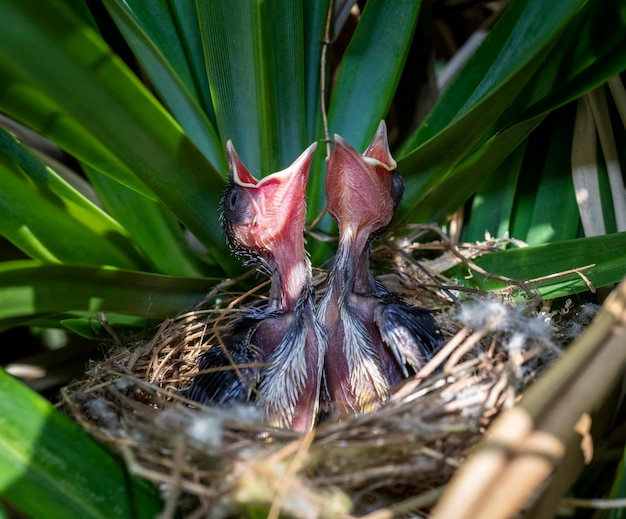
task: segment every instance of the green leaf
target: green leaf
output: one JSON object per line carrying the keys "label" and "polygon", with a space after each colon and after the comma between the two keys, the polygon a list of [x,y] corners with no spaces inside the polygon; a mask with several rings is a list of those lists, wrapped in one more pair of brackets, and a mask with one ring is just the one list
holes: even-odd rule
{"label": "green leaf", "polygon": [[[542,121],[539,117],[513,126],[495,136],[483,146],[479,147],[475,152],[467,155],[456,164],[449,174],[441,171],[441,177],[435,180],[435,184],[431,184],[432,190],[428,192],[428,183],[420,187],[426,191],[413,191],[417,186],[415,177],[411,178],[411,166],[404,162],[399,162],[398,169],[407,180],[405,185],[413,187],[407,187],[403,200],[409,205],[418,197],[422,198],[421,203],[413,208],[410,212],[406,212],[403,205],[399,208],[397,221],[437,221],[445,219],[461,207],[478,188],[485,179],[510,155],[511,151],[518,147],[537,125]],[[453,141],[447,142],[448,150],[438,149],[437,153],[445,153],[451,154],[450,150],[455,150]],[[438,140],[437,146],[444,145],[449,135],[447,134]],[[433,156],[433,165],[435,165],[437,154]]]}
{"label": "green leaf", "polygon": [[[547,3],[540,0],[515,0],[508,8],[460,73],[452,81],[417,132],[404,144],[402,153],[405,155],[431,139],[451,126],[479,110],[482,116],[479,129],[487,130],[500,116],[512,100],[522,89],[542,63],[545,56],[555,43],[562,32],[585,4],[587,0],[574,0],[569,2]],[[466,135],[459,143],[460,149],[481,139],[485,140],[491,136],[477,129],[472,134]]]}
{"label": "green leaf", "polygon": [[110,265],[126,268],[142,268],[147,264],[136,251],[125,230],[115,221],[84,197],[27,151],[5,131],[0,128],[0,182],[2,186],[0,193],[0,233],[33,258],[50,262],[67,262]]}
{"label": "green leaf", "polygon": [[[227,271],[235,270],[224,242],[217,212],[224,180],[183,132],[180,127],[91,29],[69,14],[60,0],[25,0],[17,3],[6,0],[1,0],[0,32],[3,36],[3,44],[0,48],[0,66],[5,80],[0,85],[0,106],[11,113],[14,90],[23,91],[23,101],[40,98],[42,87],[54,106],[47,103],[35,110],[38,123],[35,128],[43,133],[68,121],[79,121],[78,125],[68,125],[71,132],[64,144],[67,149],[82,161],[107,174],[118,164],[134,173],[208,249],[216,261]],[[91,153],[94,141],[116,159],[112,165],[103,164],[100,156],[93,160]],[[82,149],[85,140],[89,143],[86,150]]]}
{"label": "green leaf", "polygon": [[224,141],[231,139],[237,151],[251,172],[258,176],[283,169],[299,156],[307,145],[306,136],[304,93],[304,45],[302,0],[287,2],[267,2],[226,0],[218,2],[197,1],[197,6],[209,80],[219,131]]}
{"label": "green leaf", "polygon": [[329,126],[331,133],[338,133],[359,151],[363,151],[372,138],[379,123],[386,116],[394,96],[412,40],[422,2],[418,0],[386,0],[367,2],[360,19],[357,28],[341,61],[329,109]]}
{"label": "green leaf", "polygon": [[545,150],[543,146],[543,139],[547,137],[545,132],[538,131],[532,133],[527,140],[526,152],[517,184],[514,200],[514,205],[512,209],[510,218],[511,220],[509,232],[510,236],[521,240],[525,240],[531,228],[531,224],[535,207],[535,202],[543,170],[543,162],[545,158]]}
{"label": "green leaf", "polygon": [[[454,196],[456,205],[449,203],[432,213],[438,220],[457,209],[472,194],[472,190],[512,151],[549,112],[601,83],[626,66],[626,47],[615,44],[622,36],[611,37],[608,46],[603,43],[577,46],[580,61],[572,60],[567,45],[575,41],[578,34],[596,34],[605,22],[626,28],[626,8],[617,1],[601,2],[578,1],[549,3],[538,0],[518,0],[513,2],[477,51],[445,92],[416,133],[407,140],[400,153],[400,166],[407,178],[404,204],[400,207],[401,219],[415,221],[431,214],[420,206],[426,199],[432,208],[440,205],[456,182],[458,189]],[[471,181],[468,187],[463,181],[469,177]],[[602,54],[594,53],[597,46]]]}
{"label": "green leaf", "polygon": [[492,175],[487,178],[478,189],[472,203],[469,219],[463,229],[463,240],[472,242],[484,240],[487,232],[493,237],[502,238],[510,231],[511,217],[515,195],[515,190],[526,150],[526,140],[498,166]]}
{"label": "green leaf", "polygon": [[86,23],[90,25],[94,30],[97,30],[97,24],[93,17],[92,13],[87,5],[86,0],[67,0],[66,4],[72,9],[74,13]]}
{"label": "green leaf", "polygon": [[165,274],[179,276],[201,276],[203,273],[198,260],[194,255],[186,241],[182,229],[170,211],[161,204],[151,200],[85,165],[83,167],[88,177],[108,211],[124,228],[132,237],[135,243],[144,251],[155,271]]}
{"label": "green leaf", "polygon": [[552,48],[542,65],[525,88],[523,93],[508,109],[505,118],[518,120],[544,113],[577,99],[584,94],[603,84],[613,76],[623,71],[626,67],[626,5],[620,0],[605,0],[601,2],[586,2]]}
{"label": "green leaf", "polygon": [[74,423],[53,408],[51,404],[0,369],[0,488],[0,495],[15,507],[33,518],[93,519],[124,518],[153,518],[162,508],[155,490],[146,483],[128,475],[122,465]]}
{"label": "green leaf", "polygon": [[[90,339],[98,339],[111,338],[110,330],[123,330],[124,333],[132,333],[141,332],[153,328],[159,324],[159,320],[153,320],[132,316],[127,316],[108,313],[105,315],[106,321],[106,326],[101,322],[100,318],[95,318],[91,314],[84,317],[71,317],[63,318],[55,323],[56,328],[60,324],[65,328],[83,337]],[[39,325],[39,323],[33,323],[33,325]]]}
{"label": "green leaf", "polygon": [[90,130],[79,121],[73,118],[43,90],[37,87],[36,84],[4,63],[0,51],[0,108],[15,120],[44,135],[62,148],[96,168],[106,171],[110,177],[152,199],[156,199],[156,195],[124,164],[96,138],[91,135]]}
{"label": "green leaf", "polygon": [[[325,190],[325,163],[323,158],[326,154],[326,143],[320,141],[324,138],[321,99],[321,73],[320,64],[327,12],[329,4],[328,0],[304,0],[304,44],[305,106],[306,138],[307,142],[318,141],[319,145],[312,162],[307,189],[307,214],[309,220],[314,220],[325,208],[326,203]],[[328,99],[331,72],[329,63],[333,48],[329,46],[326,54],[325,99]],[[320,255],[324,257],[324,246],[317,241],[309,241],[314,256]],[[319,228],[328,228],[330,224],[326,216]]]}
{"label": "green leaf", "polygon": [[205,278],[182,278],[122,270],[109,267],[87,267],[60,265],[41,265],[31,261],[0,262],[0,331],[44,316],[73,311],[83,311],[94,315],[99,312],[108,312],[145,317],[151,319],[163,319],[191,309],[203,299],[218,280]]}
{"label": "green leaf", "polygon": [[514,235],[515,238],[522,239],[530,245],[561,241],[576,238],[580,220],[571,173],[571,150],[573,133],[575,110],[568,109],[558,111],[546,122],[544,130],[531,140],[531,146],[542,145],[547,147],[546,153],[534,153],[541,161],[536,167],[541,173],[541,178],[534,201],[534,208],[528,233],[525,237]]}
{"label": "green leaf", "polygon": [[304,52],[305,100],[306,142],[312,142],[320,138],[322,134],[322,117],[320,91],[320,63],[326,16],[328,5],[328,0],[303,0],[304,16]]}
{"label": "green leaf", "polygon": [[[476,264],[489,273],[507,277],[520,281],[526,281],[591,265],[595,266],[582,271],[583,275],[597,288],[620,282],[626,275],[626,265],[623,260],[623,252],[626,248],[626,233],[616,233],[608,235],[570,240],[486,254],[474,260]],[[546,280],[532,285],[543,297],[548,299],[572,295],[589,289],[583,278],[577,274],[573,273],[567,275]],[[485,278],[474,271],[471,284],[484,290],[495,290],[505,286],[502,282]],[[456,267],[447,274],[462,280],[467,274],[467,267]]]}
{"label": "green leaf", "polygon": [[195,85],[197,94],[207,116],[215,127],[215,115],[208,80],[205,64],[204,53],[197,11],[195,2],[188,0],[169,0],[170,8],[177,25],[178,33],[185,51],[189,68]]}
{"label": "green leaf", "polygon": [[187,66],[186,56],[173,19],[165,0],[148,4],[142,1],[105,0],[104,3],[121,32],[141,63],[155,88],[171,112],[193,142],[205,154],[217,172],[226,172],[228,168],[224,148],[214,128],[203,112],[191,72]]}

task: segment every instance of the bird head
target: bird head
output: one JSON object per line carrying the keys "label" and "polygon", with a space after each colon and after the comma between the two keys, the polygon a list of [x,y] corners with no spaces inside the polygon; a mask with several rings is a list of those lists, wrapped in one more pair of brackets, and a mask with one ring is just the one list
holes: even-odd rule
{"label": "bird head", "polygon": [[334,146],[328,162],[326,180],[327,207],[329,212],[338,222],[340,229],[340,234],[351,241],[370,240],[388,226],[403,195],[404,184],[400,175],[395,171],[397,165],[389,150],[386,126],[382,120],[374,137],[364,153],[360,153],[351,146],[341,137],[335,134]]}
{"label": "bird head", "polygon": [[222,202],[222,225],[232,251],[245,259],[247,264],[258,264],[270,276],[278,276],[282,291],[290,294],[298,291],[304,275],[302,264],[307,262],[303,236],[306,213],[306,187],[312,158],[317,144],[312,144],[287,168],[257,180],[245,166],[229,140],[227,144],[227,153],[230,169],[229,180]]}

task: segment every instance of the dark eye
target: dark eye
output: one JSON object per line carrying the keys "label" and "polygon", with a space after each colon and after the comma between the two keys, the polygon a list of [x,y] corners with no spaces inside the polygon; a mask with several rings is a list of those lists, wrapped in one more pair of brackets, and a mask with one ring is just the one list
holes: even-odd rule
{"label": "dark eye", "polygon": [[231,183],[224,194],[221,205],[223,216],[229,220],[232,224],[242,222],[248,217],[249,207],[248,198],[242,188]]}
{"label": "dark eye", "polygon": [[394,205],[394,211],[400,203],[403,196],[405,187],[404,182],[400,174],[396,171],[393,171],[392,178],[391,195]]}
{"label": "dark eye", "polygon": [[228,194],[227,199],[227,208],[232,211],[236,209],[238,202],[240,198],[238,191],[238,190],[234,189]]}

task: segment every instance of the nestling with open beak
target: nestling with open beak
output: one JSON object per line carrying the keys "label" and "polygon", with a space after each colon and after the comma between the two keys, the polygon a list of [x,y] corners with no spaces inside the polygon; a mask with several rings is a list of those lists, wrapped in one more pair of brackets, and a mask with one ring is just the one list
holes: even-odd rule
{"label": "nestling with open beak", "polygon": [[314,312],[310,261],[304,247],[305,204],[306,187],[311,161],[317,144],[312,145],[288,168],[258,180],[253,177],[240,159],[229,140],[227,147],[230,170],[229,181],[222,202],[221,222],[231,249],[249,265],[255,265],[272,279],[267,307],[260,309],[250,309],[234,323],[224,336],[222,345],[216,344],[203,355],[199,362],[199,371],[223,368],[196,376],[188,391],[187,397],[202,403],[225,406],[238,402],[253,402],[263,410],[266,422],[273,426],[303,431],[311,430],[317,418],[326,343],[323,329]]}
{"label": "nestling with open beak", "polygon": [[375,280],[370,270],[369,258],[373,240],[387,228],[403,196],[404,184],[389,150],[385,123],[381,122],[372,142],[362,155],[337,134],[334,139],[334,147],[328,162],[326,178],[327,209],[339,225],[339,241],[338,248],[327,282],[327,291],[320,305],[318,314],[325,327],[328,337],[325,371],[328,392],[333,408],[341,413],[360,413],[372,411],[387,399],[391,387],[418,370],[442,344],[442,335],[429,311],[409,304]]}

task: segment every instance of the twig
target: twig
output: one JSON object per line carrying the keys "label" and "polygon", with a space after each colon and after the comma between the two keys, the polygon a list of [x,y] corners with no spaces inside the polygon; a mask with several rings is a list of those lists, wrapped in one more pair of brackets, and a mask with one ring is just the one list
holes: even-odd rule
{"label": "twig", "polygon": [[585,270],[592,268],[596,266],[596,264],[589,264],[589,265],[567,270],[533,279],[525,281],[528,284],[534,284],[564,276],[571,274],[576,274],[580,276],[583,280],[587,286],[591,293],[595,293],[596,289],[589,279],[582,273]]}
{"label": "twig", "polygon": [[390,400],[395,401],[401,401],[413,392],[425,378],[432,374],[443,361],[447,357],[452,354],[466,338],[469,334],[469,330],[466,326],[456,334],[444,347],[440,349],[426,365],[420,369],[416,376],[403,385],[400,389],[393,394]]}
{"label": "twig", "polygon": [[[322,236],[318,233],[314,233],[313,231],[320,221],[326,212],[326,208],[324,208],[307,227],[307,233],[312,236],[319,241],[336,241],[336,238],[326,237]],[[326,146],[329,146],[328,142]],[[326,127],[326,132],[328,131]],[[327,152],[328,154],[328,149]]]}
{"label": "twig", "polygon": [[324,135],[326,147],[326,160],[328,160],[330,156],[330,139],[328,125],[328,120],[326,102],[326,81],[327,49],[331,42],[330,35],[330,28],[332,19],[333,7],[333,0],[328,0],[328,5],[324,33],[324,37],[322,41],[322,47],[320,61],[320,86],[321,108],[324,131]]}
{"label": "twig", "polygon": [[180,435],[177,439],[174,455],[174,463],[172,477],[172,483],[168,491],[163,511],[158,515],[158,519],[173,519],[176,515],[179,500],[181,493],[181,485],[183,480],[182,476],[181,469],[185,464],[185,435]]}
{"label": "twig", "polygon": [[300,441],[295,455],[285,474],[279,483],[277,493],[268,513],[267,519],[278,519],[285,500],[287,492],[290,488],[290,483],[295,477],[304,462],[304,458],[310,447],[315,437],[315,429],[305,434]]}
{"label": "twig", "polygon": [[433,505],[443,493],[445,486],[432,489],[389,506],[388,508],[380,509],[364,516],[359,517],[358,519],[392,519],[397,516],[409,513],[417,509]]}

